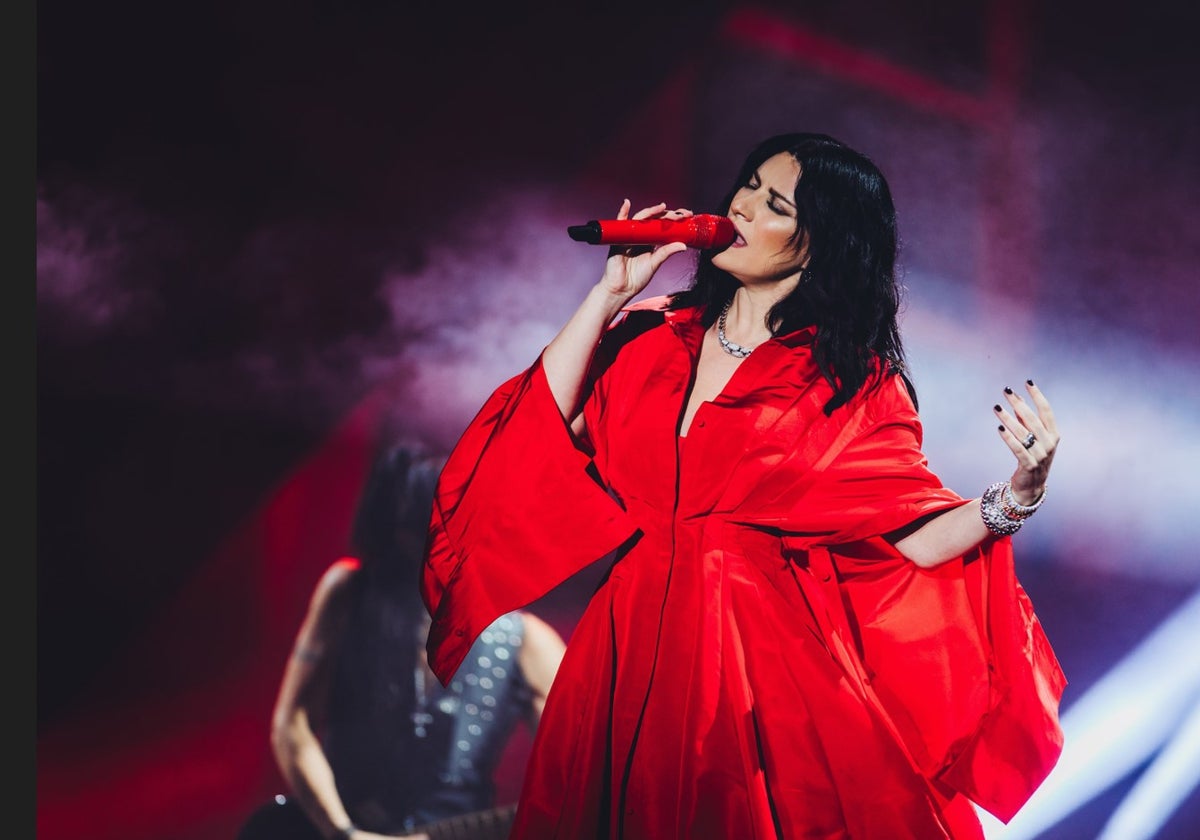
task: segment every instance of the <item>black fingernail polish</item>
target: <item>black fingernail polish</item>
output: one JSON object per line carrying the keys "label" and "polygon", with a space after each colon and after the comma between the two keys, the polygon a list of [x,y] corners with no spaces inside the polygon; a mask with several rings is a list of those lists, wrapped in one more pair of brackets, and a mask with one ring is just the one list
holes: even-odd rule
{"label": "black fingernail polish", "polygon": [[1033,386],[1034,384],[1033,380],[1027,378],[1026,383],[1029,386]]}
{"label": "black fingernail polish", "polygon": [[999,412],[1002,410],[1001,405],[997,404],[993,406],[993,410],[997,412]]}
{"label": "black fingernail polish", "polygon": [[998,428],[999,431],[1003,432],[1005,429],[1006,428],[1002,425],[999,425]]}
{"label": "black fingernail polish", "polygon": [[1007,394],[1013,394],[1013,389],[1012,391],[1011,387],[1006,386],[1003,391]]}

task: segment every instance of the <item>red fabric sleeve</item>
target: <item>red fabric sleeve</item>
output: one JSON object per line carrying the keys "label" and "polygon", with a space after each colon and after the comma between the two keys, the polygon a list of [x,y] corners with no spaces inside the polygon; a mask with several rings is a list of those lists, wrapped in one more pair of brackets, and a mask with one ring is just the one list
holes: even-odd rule
{"label": "red fabric sleeve", "polygon": [[433,619],[427,644],[430,666],[445,685],[479,634],[498,616],[526,605],[620,545],[636,531],[634,526],[600,481],[589,456],[579,450],[553,398],[539,359],[530,369],[499,387],[471,422],[447,460],[436,489],[422,578],[422,595]]}
{"label": "red fabric sleeve", "polygon": [[[880,537],[928,514],[958,506],[968,501],[942,485],[921,451],[922,426],[898,377],[870,397],[847,444],[823,465],[806,498],[822,502],[804,504],[795,517],[803,536],[786,539],[793,548],[808,548],[815,567],[827,556],[835,568],[817,574],[830,588],[827,601],[861,651],[866,677],[922,772],[949,785],[1007,823],[1052,769],[1063,747],[1057,711],[1066,680],[1029,600],[1016,578],[1010,538],[988,539],[965,556],[925,571],[904,560]],[[806,531],[819,528],[827,532],[818,539]]]}
{"label": "red fabric sleeve", "polygon": [[812,457],[813,470],[801,478],[805,485],[788,517],[787,531],[813,536],[811,542],[832,545],[856,542],[895,531],[925,515],[963,505],[967,500],[944,486],[930,468],[921,447],[922,435],[921,423],[899,376],[889,378],[872,390],[850,418],[839,418],[837,412],[820,427],[809,432],[809,439],[819,440],[825,427],[837,432],[832,439],[820,443],[825,449]]}
{"label": "red fabric sleeve", "polygon": [[1027,595],[1016,578],[1010,538],[987,541],[978,551],[985,557],[964,567],[968,590],[982,593],[985,605],[991,709],[970,740],[939,777],[1007,824],[1049,774],[1060,756],[1064,741],[1057,710],[1067,681]]}
{"label": "red fabric sleeve", "polygon": [[[809,565],[824,594],[819,596],[843,639],[853,639],[861,660],[861,667],[852,657],[844,662],[848,674],[860,674],[864,692],[877,699],[920,772],[956,790],[1007,823],[1047,776],[1060,756],[1064,739],[1057,714],[1066,679],[1030,603],[1015,574],[1010,538],[989,539],[963,557],[925,571],[893,555],[880,540],[840,547],[833,553],[817,548],[807,552]],[[845,647],[831,649],[847,657]]]}

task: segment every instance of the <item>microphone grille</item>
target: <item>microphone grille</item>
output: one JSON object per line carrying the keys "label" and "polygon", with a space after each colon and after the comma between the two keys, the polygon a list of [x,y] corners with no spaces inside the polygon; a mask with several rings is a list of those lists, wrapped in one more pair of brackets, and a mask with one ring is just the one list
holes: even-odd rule
{"label": "microphone grille", "polygon": [[696,229],[698,238],[702,241],[701,248],[722,248],[731,244],[736,236],[736,230],[728,217],[711,214],[701,214],[694,217],[697,224]]}

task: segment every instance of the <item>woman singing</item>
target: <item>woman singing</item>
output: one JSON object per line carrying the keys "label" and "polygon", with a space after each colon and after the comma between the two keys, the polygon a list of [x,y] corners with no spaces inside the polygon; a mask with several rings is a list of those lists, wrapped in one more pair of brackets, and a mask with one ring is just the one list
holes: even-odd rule
{"label": "woman singing", "polygon": [[[600,280],[530,368],[498,387],[466,430],[439,477],[422,591],[433,618],[428,649],[434,670],[447,680],[479,632],[495,617],[530,602],[602,556],[612,561],[572,635],[537,734],[511,836],[521,838],[980,838],[983,834],[972,801],[1007,821],[1049,772],[1062,746],[1057,710],[1065,679],[1013,570],[1011,537],[1041,505],[1059,435],[1049,402],[1031,380],[1024,396],[1006,387],[990,418],[1015,462],[1011,476],[969,499],[942,485],[922,454],[922,432],[897,324],[896,217],[887,182],[870,159],[824,134],[773,136],[752,149],[719,211],[733,222],[738,236],[727,248],[701,250],[692,284],[680,293],[630,303],[682,244],[611,249]],[[685,218],[692,212],[660,204],[634,213],[634,219]]]}

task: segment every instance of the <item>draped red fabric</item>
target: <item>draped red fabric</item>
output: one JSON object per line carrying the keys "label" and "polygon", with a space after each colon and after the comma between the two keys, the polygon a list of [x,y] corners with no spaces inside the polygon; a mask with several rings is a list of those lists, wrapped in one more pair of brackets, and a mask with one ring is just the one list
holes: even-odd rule
{"label": "draped red fabric", "polygon": [[903,559],[880,535],[964,502],[927,468],[918,416],[899,378],[888,378],[827,418],[822,409],[832,392],[812,361],[810,329],[770,340],[742,363],[720,395],[700,407],[685,438],[677,430],[704,329],[695,310],[664,311],[664,298],[632,306],[602,342],[584,411],[586,434],[576,440],[559,414],[539,363],[500,387],[468,428],[446,465],[435,503],[423,589],[431,613],[430,658],[440,678],[447,681],[477,633],[500,613],[526,604],[600,557],[612,563],[576,626],[536,736],[512,836],[535,838],[803,837],[978,838],[983,834],[967,796],[1007,820],[1048,773],[1062,746],[1057,714],[1063,676],[1013,572],[1009,539],[989,540],[969,556],[926,571]]}

